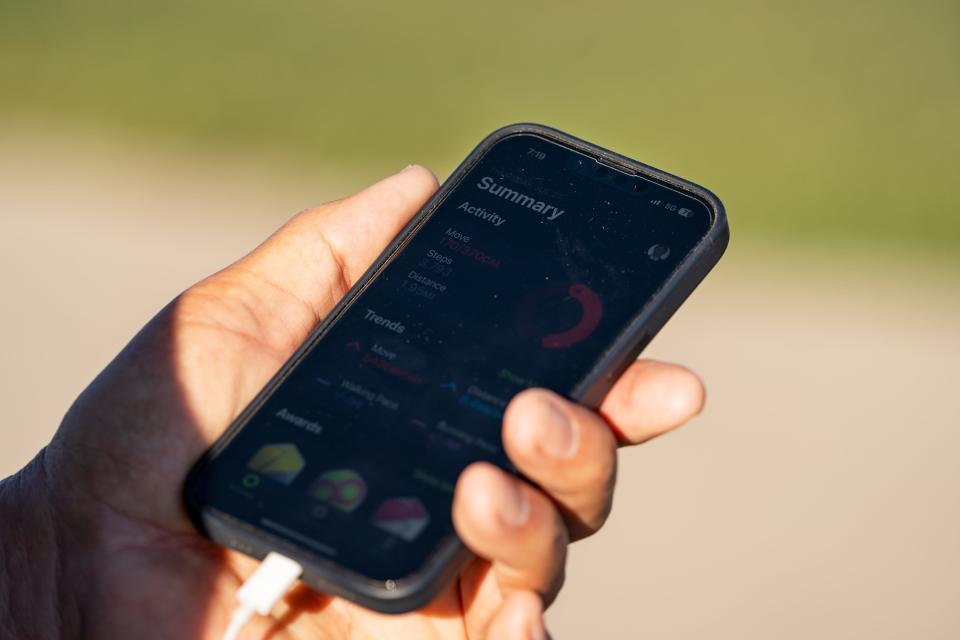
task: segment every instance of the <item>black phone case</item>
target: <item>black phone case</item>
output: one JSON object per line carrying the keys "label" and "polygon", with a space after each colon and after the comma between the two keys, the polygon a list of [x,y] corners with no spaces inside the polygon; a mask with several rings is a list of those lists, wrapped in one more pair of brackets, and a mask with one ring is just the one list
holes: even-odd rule
{"label": "black phone case", "polygon": [[503,127],[486,137],[448,178],[437,192],[386,249],[273,378],[193,467],[185,480],[184,499],[189,515],[199,530],[219,544],[261,559],[273,550],[295,559],[304,567],[303,582],[321,592],[346,598],[368,608],[385,613],[402,613],[424,606],[455,576],[470,556],[469,551],[453,536],[414,574],[393,580],[371,580],[306,549],[203,504],[197,492],[205,470],[315,344],[402,249],[413,235],[431,216],[446,196],[486,152],[497,142],[516,134],[531,134],[580,151],[617,169],[645,176],[702,200],[710,208],[712,219],[709,232],[644,306],[628,327],[599,357],[597,363],[571,392],[570,397],[588,407],[596,408],[616,380],[635,359],[721,257],[728,243],[729,233],[724,207],[715,195],[703,187],[543,125],[524,123]]}

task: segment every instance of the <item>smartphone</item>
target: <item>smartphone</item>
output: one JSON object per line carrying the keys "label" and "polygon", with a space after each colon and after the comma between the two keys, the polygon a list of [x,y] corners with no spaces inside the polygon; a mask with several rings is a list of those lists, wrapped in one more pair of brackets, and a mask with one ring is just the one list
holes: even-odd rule
{"label": "smartphone", "polygon": [[455,533],[451,519],[452,493],[459,474],[467,465],[484,459],[516,474],[501,445],[501,418],[511,397],[528,387],[545,387],[592,408],[597,406],[615,381],[720,258],[729,239],[722,202],[699,186],[542,125],[520,124],[500,129],[482,141],[191,471],[184,487],[185,503],[197,527],[217,543],[259,558],[274,550],[302,563],[305,584],[381,612],[399,613],[425,606],[470,557]]}

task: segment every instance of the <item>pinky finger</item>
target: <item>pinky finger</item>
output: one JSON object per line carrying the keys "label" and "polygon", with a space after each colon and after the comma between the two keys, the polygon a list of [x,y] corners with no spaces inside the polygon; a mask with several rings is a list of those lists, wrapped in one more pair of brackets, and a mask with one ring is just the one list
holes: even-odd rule
{"label": "pinky finger", "polygon": [[545,629],[543,619],[543,607],[539,596],[531,591],[516,591],[505,599],[503,603],[492,620],[487,633],[487,640],[547,640],[548,636]]}

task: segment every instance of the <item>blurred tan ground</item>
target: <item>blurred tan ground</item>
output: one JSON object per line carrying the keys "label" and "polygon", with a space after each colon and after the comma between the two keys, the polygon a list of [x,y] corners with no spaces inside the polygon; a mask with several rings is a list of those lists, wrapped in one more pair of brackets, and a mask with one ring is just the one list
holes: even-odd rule
{"label": "blurred tan ground", "polygon": [[[573,547],[566,588],[549,617],[557,638],[960,638],[960,420],[957,416],[956,366],[960,359],[960,285],[954,275],[927,282],[926,274],[874,269],[876,265],[823,263],[818,257],[791,254],[774,261],[740,258],[735,249],[656,340],[647,355],[684,362],[702,374],[711,390],[708,410],[687,429],[622,455],[620,486],[613,518],[602,533]],[[70,140],[0,130],[0,220],[2,287],[0,477],[17,469],[48,440],[71,400],[151,314],[183,288],[246,251],[299,208],[345,193],[343,176],[288,177],[259,163],[221,157],[195,159],[81,138]]]}

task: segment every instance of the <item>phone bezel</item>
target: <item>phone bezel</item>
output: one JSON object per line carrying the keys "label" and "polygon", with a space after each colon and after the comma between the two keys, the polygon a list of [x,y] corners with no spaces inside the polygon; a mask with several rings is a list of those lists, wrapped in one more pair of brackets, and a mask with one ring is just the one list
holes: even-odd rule
{"label": "phone bezel", "polygon": [[304,565],[303,582],[328,594],[341,596],[374,610],[386,613],[400,613],[416,609],[428,603],[471,556],[455,535],[440,546],[415,573],[393,581],[373,580],[311,551],[200,502],[197,492],[204,471],[215,459],[328,330],[403,248],[480,159],[496,144],[514,135],[534,135],[575,150],[627,172],[638,174],[690,195],[706,204],[711,216],[708,232],[646,303],[629,325],[606,349],[592,368],[570,394],[571,398],[589,407],[597,407],[611,386],[718,261],[728,243],[729,233],[724,206],[714,194],[701,186],[544,125],[520,123],[498,129],[485,138],[464,160],[425,205],[393,240],[331,312],[324,318],[283,366],[193,467],[185,480],[184,499],[189,515],[199,530],[219,544],[261,559],[272,550],[288,555]]}

